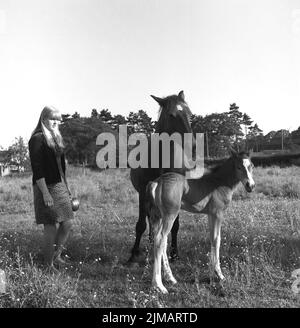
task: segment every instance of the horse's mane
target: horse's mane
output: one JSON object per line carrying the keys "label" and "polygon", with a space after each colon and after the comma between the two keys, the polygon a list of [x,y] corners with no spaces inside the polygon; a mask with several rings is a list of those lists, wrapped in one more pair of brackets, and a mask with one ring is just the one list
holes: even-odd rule
{"label": "horse's mane", "polygon": [[207,177],[210,176],[215,175],[223,165],[224,164],[226,160],[224,161],[222,161],[222,163],[217,164],[211,167],[205,168],[205,172],[204,172],[203,176]]}
{"label": "horse's mane", "polygon": [[[217,173],[222,166],[223,168],[224,163],[229,161],[234,158],[231,156],[221,161],[221,163],[219,163],[213,166],[214,167],[207,168],[207,170],[204,174],[205,176],[209,175],[213,175]],[[242,159],[250,159],[249,153],[244,151],[242,151],[237,155]]]}

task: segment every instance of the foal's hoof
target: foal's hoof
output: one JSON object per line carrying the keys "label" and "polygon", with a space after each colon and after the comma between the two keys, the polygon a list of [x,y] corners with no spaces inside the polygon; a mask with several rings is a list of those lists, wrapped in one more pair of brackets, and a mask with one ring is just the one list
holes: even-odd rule
{"label": "foal's hoof", "polygon": [[176,285],[177,283],[177,281],[174,277],[173,279],[169,279],[168,282],[172,285]]}
{"label": "foal's hoof", "polygon": [[221,297],[225,297],[226,295],[226,293],[224,287],[223,288],[222,284],[218,283],[213,285],[210,288],[212,292],[215,296]]}
{"label": "foal's hoof", "polygon": [[221,271],[219,271],[215,270],[214,273],[214,280],[217,282],[221,282],[219,283],[224,282],[225,282],[226,279],[225,278]]}
{"label": "foal's hoof", "polygon": [[155,285],[156,286],[152,286],[154,290],[160,293],[164,294],[168,294],[168,290],[162,285],[161,286]]}
{"label": "foal's hoof", "polygon": [[198,282],[200,283],[207,284],[223,284],[221,283],[225,281],[225,277],[222,281],[219,276],[215,274],[215,275],[212,276],[208,275],[203,275],[203,276],[198,278]]}
{"label": "foal's hoof", "polygon": [[226,280],[224,276],[223,275],[221,276],[217,276],[216,279],[218,282],[219,283],[221,284],[225,282]]}

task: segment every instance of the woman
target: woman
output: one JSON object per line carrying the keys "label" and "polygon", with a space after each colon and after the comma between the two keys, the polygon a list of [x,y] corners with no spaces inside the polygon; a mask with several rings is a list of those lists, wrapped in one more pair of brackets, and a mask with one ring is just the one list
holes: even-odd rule
{"label": "woman", "polygon": [[59,130],[59,124],[61,120],[61,115],[58,110],[52,107],[45,107],[42,111],[37,125],[31,136],[29,143],[29,151],[33,176],[32,180],[33,186],[35,215],[36,223],[44,225],[44,260],[46,265],[53,270],[53,264],[63,264],[66,262],[62,259],[61,254],[70,232],[74,216],[72,211],[70,199],[70,194],[64,178],[66,165],[65,166],[64,147],[63,140]]}

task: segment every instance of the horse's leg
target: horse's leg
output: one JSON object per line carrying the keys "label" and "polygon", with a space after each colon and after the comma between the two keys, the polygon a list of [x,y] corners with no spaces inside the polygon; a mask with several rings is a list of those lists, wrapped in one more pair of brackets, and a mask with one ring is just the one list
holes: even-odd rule
{"label": "horse's leg", "polygon": [[222,215],[220,214],[209,214],[208,216],[210,232],[211,252],[211,264],[214,272],[218,277],[220,280],[224,280],[225,278],[221,271],[219,257],[219,253],[221,237],[221,231]]}
{"label": "horse's leg", "polygon": [[131,256],[128,262],[138,262],[138,259],[140,255],[140,247],[139,249],[141,238],[147,226],[146,219],[145,198],[144,193],[140,192],[139,195],[139,218],[136,225],[136,236],[135,243],[133,247],[131,252]]}
{"label": "horse's leg", "polygon": [[179,227],[179,216],[178,214],[173,224],[171,231],[171,242],[170,255],[171,261],[175,261],[176,260],[179,258],[178,253],[177,243],[177,239]]}
{"label": "horse's leg", "polygon": [[[168,258],[167,253],[167,238],[172,226],[174,226],[175,215],[171,215],[167,217],[166,217],[163,223],[162,235],[164,248],[163,251],[163,263],[164,273],[165,279],[173,284],[177,284],[177,280],[174,277],[172,271],[170,267]],[[175,219],[178,219],[178,215],[177,218]]]}
{"label": "horse's leg", "polygon": [[162,237],[162,221],[163,220],[159,219],[154,222],[153,222],[154,244],[154,260],[153,269],[152,286],[156,289],[157,289],[164,294],[168,293],[167,289],[164,286],[162,282],[161,268],[163,252],[165,247],[163,238]]}

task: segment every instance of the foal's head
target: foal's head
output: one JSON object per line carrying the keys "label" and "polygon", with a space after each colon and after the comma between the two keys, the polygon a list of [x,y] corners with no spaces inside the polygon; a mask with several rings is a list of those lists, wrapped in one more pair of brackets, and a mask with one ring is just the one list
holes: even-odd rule
{"label": "foal's head", "polygon": [[245,188],[247,192],[252,192],[255,186],[255,184],[252,173],[254,165],[252,164],[249,153],[245,152],[242,152],[238,153],[233,150],[231,150],[232,160],[233,158],[234,163],[235,173],[238,180],[241,181]]}
{"label": "foal's head", "polygon": [[192,131],[190,122],[191,112],[185,100],[184,92],[180,91],[178,95],[172,95],[165,98],[160,98],[152,95],[151,97],[159,103],[160,107],[159,116],[156,127],[156,133],[160,133],[165,132],[169,134],[176,132],[180,133],[182,135],[185,133],[191,133]]}

